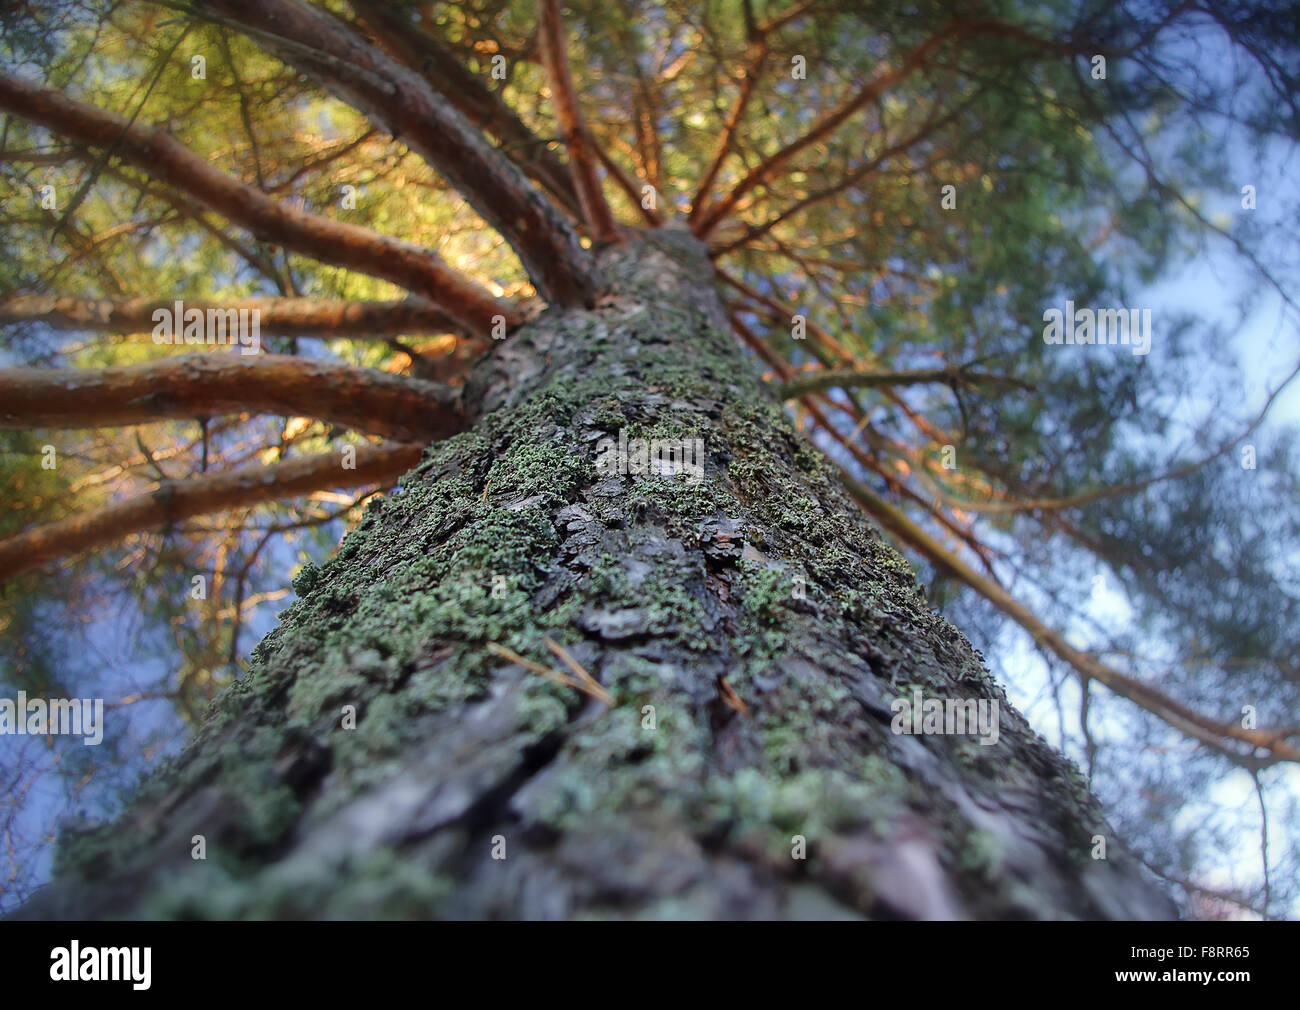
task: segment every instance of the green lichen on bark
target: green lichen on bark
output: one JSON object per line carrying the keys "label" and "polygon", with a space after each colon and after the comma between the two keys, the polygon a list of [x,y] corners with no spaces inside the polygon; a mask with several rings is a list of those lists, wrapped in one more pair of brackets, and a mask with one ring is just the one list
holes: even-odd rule
{"label": "green lichen on bark", "polygon": [[[1117,845],[1106,865],[1079,858],[1094,833],[1109,833],[1080,779],[1012,710],[963,637],[929,609],[901,557],[879,539],[766,393],[727,332],[699,245],[674,234],[608,251],[601,266],[611,293],[592,311],[549,312],[494,350],[466,386],[481,411],[471,430],[430,447],[396,493],[373,505],[329,561],[296,577],[297,600],[253,655],[250,672],[219,698],[188,750],[148,784],[122,820],[99,831],[65,836],[48,910],[92,915],[241,916],[797,916],[1083,916],[1165,911]],[[1002,705],[1002,739],[990,749],[964,738],[895,736],[888,701],[917,684],[930,696],[985,699]],[[600,472],[595,445],[622,429],[631,437],[703,438],[707,457],[701,481]],[[491,642],[561,670],[545,638],[564,644],[614,697],[611,707],[519,668],[488,649]],[[209,860],[189,859],[192,835],[208,836]],[[506,839],[507,859],[491,858],[493,837]],[[795,835],[806,839],[807,859],[791,858]],[[343,728],[345,705],[356,708],[356,729]]]}

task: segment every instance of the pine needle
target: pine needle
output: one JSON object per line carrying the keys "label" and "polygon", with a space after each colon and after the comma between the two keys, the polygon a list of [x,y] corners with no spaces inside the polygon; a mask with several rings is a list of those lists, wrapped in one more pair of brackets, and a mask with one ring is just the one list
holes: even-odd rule
{"label": "pine needle", "polygon": [[609,693],[565,648],[554,641],[548,636],[544,636],[543,641],[547,648],[558,658],[581,680],[589,687],[588,693],[609,705],[613,700]]}
{"label": "pine needle", "polygon": [[549,680],[564,686],[576,689],[608,704],[610,700],[609,695],[596,683],[597,693],[584,681],[571,677],[547,667],[494,642],[490,642],[486,644],[487,650]]}
{"label": "pine needle", "polygon": [[717,684],[720,700],[743,717],[747,717],[749,713],[748,707],[735,691],[724,677],[719,677]]}

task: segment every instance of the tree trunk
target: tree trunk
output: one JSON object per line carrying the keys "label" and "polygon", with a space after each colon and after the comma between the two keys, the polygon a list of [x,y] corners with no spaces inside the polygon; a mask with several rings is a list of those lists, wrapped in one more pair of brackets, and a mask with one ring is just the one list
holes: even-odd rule
{"label": "tree trunk", "polygon": [[[219,698],[193,744],[148,783],[116,825],[63,834],[56,880],[24,913],[39,916],[917,918],[1170,917],[1174,909],[1112,834],[1079,774],[1013,711],[965,638],[927,606],[906,564],[869,526],[763,388],[728,331],[702,245],[670,228],[601,253],[607,294],[590,310],[551,310],[493,349],[466,385],[474,428],[431,447],[400,489],[373,507],[328,563],[295,579],[300,598],[255,652],[251,671]],[[925,698],[996,701],[1001,715],[998,742],[988,747],[974,735],[895,734],[891,701],[920,690]],[[628,438],[703,439],[704,477],[623,474],[597,464],[622,429]],[[577,681],[581,678],[545,646],[549,635],[612,695],[612,704],[538,674],[487,647],[494,642]],[[196,835],[205,836],[206,860],[192,859]]]}

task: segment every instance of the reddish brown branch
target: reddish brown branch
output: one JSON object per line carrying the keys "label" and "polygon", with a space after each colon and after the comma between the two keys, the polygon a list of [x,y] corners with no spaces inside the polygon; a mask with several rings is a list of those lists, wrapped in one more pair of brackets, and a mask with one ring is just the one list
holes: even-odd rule
{"label": "reddish brown branch", "polygon": [[570,166],[582,211],[593,240],[607,242],[617,239],[617,227],[601,186],[596,166],[596,158],[578,107],[576,92],[567,56],[567,48],[559,0],[538,0],[538,31],[540,54],[549,79],[553,108],[568,150]]}
{"label": "reddish brown branch", "polygon": [[710,197],[712,187],[723,164],[732,150],[736,132],[754,93],[769,52],[765,38],[760,37],[751,43],[749,57],[739,92],[726,119],[722,136],[715,153],[698,186],[692,201],[688,221],[693,228],[703,213]]}
{"label": "reddish brown branch", "polygon": [[221,474],[174,482],[165,482],[151,492],[67,519],[41,525],[0,541],[0,583],[54,560],[71,556],[117,541],[135,532],[166,527],[192,517],[291,498],[324,490],[388,484],[418,463],[423,449],[415,444],[387,443],[356,448],[353,468],[344,468],[345,459],[340,453],[296,459],[265,466],[250,466]]}
{"label": "reddish brown branch", "polygon": [[955,119],[968,103],[964,103],[941,119],[932,119],[911,136],[890,146],[829,186],[806,194],[789,207],[758,225],[749,225],[740,237],[712,251],[712,255],[721,256],[766,235],[777,225],[812,206],[831,198],[851,188],[868,175],[874,172],[886,161],[906,152],[915,145],[924,141],[938,129]]}
{"label": "reddish brown branch", "polygon": [[782,400],[796,398],[805,394],[833,389],[893,387],[903,385],[939,384],[962,386],[996,385],[1029,388],[1028,384],[1012,377],[996,375],[958,366],[946,366],[932,369],[905,369],[894,371],[865,371],[853,368],[805,370],[796,373],[780,387],[779,395]]}
{"label": "reddish brown branch", "polygon": [[430,441],[450,435],[464,426],[452,391],[440,384],[393,375],[382,371],[294,356],[197,353],[140,364],[90,370],[34,368],[0,369],[0,426],[28,428],[75,428],[129,425],[172,419],[247,412],[307,417],[402,441]]}
{"label": "reddish brown branch", "polygon": [[[207,315],[208,310],[258,312],[262,336],[299,336],[367,338],[381,339],[401,334],[463,333],[467,329],[427,299],[413,296],[403,300],[354,302],[305,298],[253,298],[214,302],[184,300],[185,309],[195,308]],[[0,325],[37,321],[58,329],[131,334],[150,333],[154,327],[154,313],[160,310],[174,311],[176,301],[148,298],[118,299],[87,299],[63,296],[17,295],[0,301]]]}

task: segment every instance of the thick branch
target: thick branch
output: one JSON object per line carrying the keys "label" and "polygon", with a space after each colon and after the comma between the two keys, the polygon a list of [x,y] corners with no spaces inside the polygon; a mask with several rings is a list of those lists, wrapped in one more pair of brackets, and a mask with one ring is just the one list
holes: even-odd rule
{"label": "thick branch", "polygon": [[603,192],[596,166],[596,158],[578,107],[576,92],[567,56],[567,49],[559,0],[538,0],[538,31],[540,52],[549,80],[553,108],[568,150],[569,162],[580,204],[593,239],[602,243],[617,239],[616,224]]}
{"label": "thick branch", "polygon": [[519,322],[518,310],[494,298],[485,288],[449,267],[438,255],[419,246],[362,228],[298,210],[217,169],[165,132],[138,124],[130,125],[120,116],[66,96],[62,93],[0,72],[0,108],[85,144],[103,147],[117,143],[116,153],[153,177],[165,181],[264,240],[327,263],[379,277],[429,297],[456,318],[479,332],[490,332],[493,315],[503,315],[511,322]]}
{"label": "thick branch", "polygon": [[563,162],[523,122],[504,100],[426,30],[416,30],[409,19],[409,11],[386,0],[350,0],[349,5],[385,49],[408,66],[420,72],[432,87],[471,122],[499,142],[501,151],[526,174],[544,188],[558,204],[576,219],[582,213],[572,178]]}
{"label": "thick branch", "polygon": [[354,468],[345,469],[342,454],[309,457],[263,466],[248,466],[226,473],[177,482],[165,482],[149,493],[65,520],[45,524],[0,541],[0,583],[52,561],[108,544],[137,532],[164,527],[195,516],[296,497],[318,491],[389,483],[420,462],[422,447],[412,444],[387,443],[356,448]]}
{"label": "thick branch", "polygon": [[[462,333],[467,329],[428,300],[413,296],[403,300],[354,302],[305,298],[253,298],[216,302],[184,301],[185,308],[203,312],[232,310],[258,313],[261,336],[303,336],[369,338],[381,339],[401,334]],[[155,326],[154,313],[160,310],[175,311],[175,300],[144,298],[112,300],[39,295],[16,295],[0,301],[0,325],[37,321],[57,329],[130,334],[151,332]]]}
{"label": "thick branch", "polygon": [[440,384],[393,375],[379,370],[293,356],[197,353],[140,364],[90,370],[21,368],[0,370],[0,426],[27,428],[74,428],[116,426],[230,413],[251,412],[307,417],[394,439],[426,442],[446,437],[464,427],[452,390]]}
{"label": "thick branch", "polygon": [[228,16],[230,26],[242,31],[287,64],[317,79],[325,88],[401,141],[439,172],[515,250],[543,299],[572,306],[591,300],[596,268],[565,218],[501,152],[491,146],[478,130],[422,77],[361,38],[331,14],[293,0],[214,0],[204,8]]}

